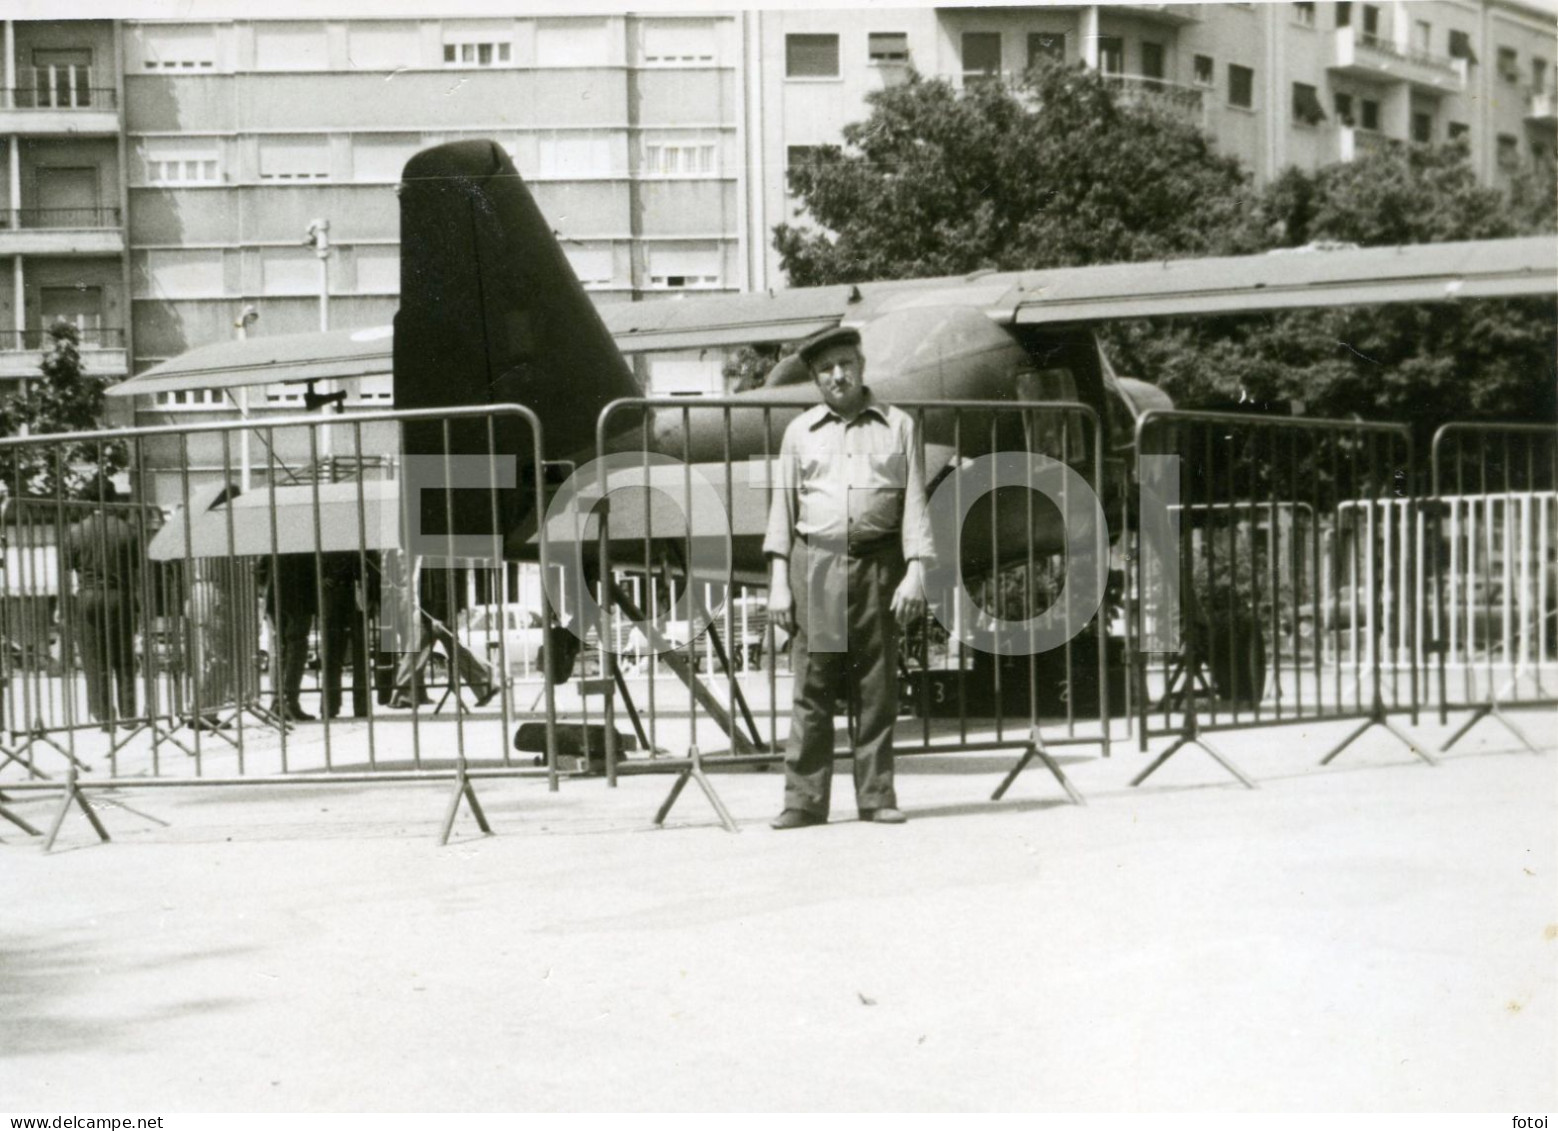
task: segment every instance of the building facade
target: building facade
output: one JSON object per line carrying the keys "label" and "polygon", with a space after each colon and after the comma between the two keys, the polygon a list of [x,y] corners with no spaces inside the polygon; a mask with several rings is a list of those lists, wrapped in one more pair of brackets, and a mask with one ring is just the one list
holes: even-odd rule
{"label": "building facade", "polygon": [[[1390,141],[1464,140],[1485,183],[1499,185],[1528,163],[1552,159],[1555,126],[1553,13],[1514,0],[1387,0],[1371,3],[864,8],[464,19],[380,18],[5,22],[0,140],[6,148],[7,201],[0,218],[0,378],[34,376],[44,328],[61,317],[81,328],[89,368],[117,377],[241,331],[257,334],[388,325],[399,300],[397,181],[403,162],[420,148],[463,137],[494,137],[515,159],[585,286],[603,303],[675,293],[735,291],[785,285],[770,239],[774,224],[802,220],[783,173],[867,113],[866,95],[916,70],[964,84],[1013,77],[1044,56],[1106,72],[1125,97],[1150,101],[1201,126],[1264,181],[1291,164],[1310,168],[1351,158]],[[658,392],[718,392],[721,358],[686,353],[641,360],[641,378]],[[232,410],[215,393],[142,398],[135,415],[144,424]],[[253,395],[256,410],[297,411],[302,393],[278,386]],[[353,389],[353,406],[382,407],[391,398],[387,380]]]}

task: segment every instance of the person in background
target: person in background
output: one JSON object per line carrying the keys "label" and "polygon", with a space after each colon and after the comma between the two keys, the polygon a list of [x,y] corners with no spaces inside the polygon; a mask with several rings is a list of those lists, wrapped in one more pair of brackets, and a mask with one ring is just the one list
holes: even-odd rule
{"label": "person in background", "polygon": [[124,514],[111,509],[120,496],[110,480],[102,476],[88,487],[87,498],[96,501],[100,507],[68,529],[65,541],[66,561],[77,577],[76,602],[80,620],[78,643],[86,675],[88,710],[104,731],[111,731],[116,720],[123,726],[132,726],[137,714],[134,644],[136,610],[143,556],[140,533]]}

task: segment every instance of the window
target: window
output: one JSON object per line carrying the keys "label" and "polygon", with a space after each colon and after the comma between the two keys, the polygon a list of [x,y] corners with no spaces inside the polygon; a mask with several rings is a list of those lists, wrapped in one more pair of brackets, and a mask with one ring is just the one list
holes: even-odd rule
{"label": "window", "polygon": [[1352,3],[1348,0],[1340,0],[1335,6],[1335,26],[1339,28],[1351,26],[1351,15]]}
{"label": "window", "polygon": [[839,37],[835,34],[792,34],[786,36],[786,76],[790,78],[835,78],[839,76]]}
{"label": "window", "polygon": [[1292,5],[1294,20],[1301,25],[1311,27],[1315,26],[1316,18],[1316,4],[1312,2],[1297,2]]}
{"label": "window", "polygon": [[1338,92],[1333,95],[1333,104],[1336,117],[1341,126],[1352,127],[1355,123],[1353,115],[1353,97],[1350,93]]}
{"label": "window", "polygon": [[1451,122],[1448,126],[1447,135],[1449,140],[1469,143],[1470,133],[1469,124],[1461,122]]}
{"label": "window", "polygon": [[156,394],[156,403],[159,407],[172,408],[221,408],[227,403],[223,391],[215,389],[167,390]]}
{"label": "window", "polygon": [[786,171],[785,182],[787,195],[794,195],[794,190],[791,186],[790,174],[800,168],[816,164],[819,159],[819,148],[814,146],[788,146],[786,152]]}
{"label": "window", "polygon": [[286,23],[273,24],[256,20],[254,32],[255,68],[262,71],[329,71],[329,54],[324,24]]}
{"label": "window", "polygon": [[906,33],[868,33],[868,52],[869,62],[873,65],[903,65],[909,62],[908,38]]}
{"label": "window", "polygon": [[324,181],[330,178],[330,155],[329,138],[321,136],[301,136],[297,137],[264,137],[260,138],[259,173],[261,181]]}
{"label": "window", "polygon": [[643,44],[643,61],[646,66],[666,67],[685,66],[706,66],[714,63],[717,43],[716,27],[712,20],[678,20],[674,21],[647,21],[642,24]]}
{"label": "window", "polygon": [[1366,130],[1379,131],[1379,104],[1377,100],[1363,99],[1360,102],[1360,127]]}
{"label": "window", "polygon": [[209,26],[152,26],[139,28],[143,68],[152,71],[208,71],[214,68],[216,50],[214,29]]}
{"label": "window", "polygon": [[1424,112],[1414,112],[1411,117],[1411,137],[1414,142],[1421,143],[1428,143],[1432,141],[1433,127],[1433,119],[1431,114]]}
{"label": "window", "polygon": [[1316,88],[1312,85],[1295,82],[1292,86],[1292,113],[1294,121],[1305,125],[1314,126],[1325,120],[1326,115],[1319,100]]}
{"label": "window", "polygon": [[1002,55],[1001,34],[997,32],[967,32],[962,34],[961,45],[962,69],[965,82],[972,78],[999,76],[1002,70]]}
{"label": "window", "polygon": [[398,183],[405,165],[423,146],[420,134],[388,134],[384,135],[357,135],[352,140],[352,173],[354,181],[368,183]]}
{"label": "window", "polygon": [[1253,108],[1254,69],[1231,63],[1228,68],[1228,102],[1230,106],[1248,109]]}
{"label": "window", "polygon": [[[1141,45],[1141,72],[1144,77],[1150,80],[1162,80],[1165,76],[1165,51],[1162,44],[1144,41]],[[1151,88],[1161,85],[1150,81],[1147,85]]]}
{"label": "window", "polygon": [[1448,54],[1453,59],[1464,59],[1470,64],[1474,65],[1479,61],[1472,46],[1469,33],[1453,29],[1449,32],[1448,45]]}
{"label": "window", "polygon": [[84,345],[101,345],[103,295],[101,287],[85,286],[41,287],[40,292],[40,323],[47,328],[56,322],[63,321],[75,326],[80,333]]}
{"label": "window", "polygon": [[1106,74],[1121,74],[1124,70],[1124,60],[1123,41],[1120,37],[1103,36],[1098,39],[1099,69]]}
{"label": "window", "polygon": [[1064,63],[1066,56],[1066,38],[1064,33],[1034,32],[1027,35],[1027,64],[1030,69],[1043,60],[1049,60],[1058,63]]}
{"label": "window", "polygon": [[180,147],[172,147],[161,144],[150,144],[143,150],[146,183],[153,185],[176,185],[215,184],[221,182],[218,157],[216,149],[190,148],[187,143]]}
{"label": "window", "polygon": [[1512,135],[1500,134],[1497,138],[1497,163],[1500,168],[1506,170],[1518,168],[1519,164],[1519,154],[1518,139]]}
{"label": "window", "polygon": [[644,174],[652,176],[717,176],[716,146],[712,143],[693,142],[673,144],[645,143]]}
{"label": "window", "polygon": [[538,142],[539,173],[542,177],[579,178],[606,176],[611,173],[611,139],[603,135],[578,135],[557,134],[543,137]]}
{"label": "window", "polygon": [[[535,35],[535,57],[537,67],[569,67],[600,66],[610,62],[611,56],[607,22],[603,19],[559,19],[537,21]],[[489,34],[486,38],[491,39],[495,49],[501,46],[497,39],[507,40],[508,36],[497,37]]]}
{"label": "window", "polygon": [[[53,50],[35,49],[32,53],[33,72],[31,85],[38,107],[74,108],[89,107],[92,101],[92,85],[91,74],[92,52],[87,49],[61,49]],[[24,78],[18,85],[28,86]]]}
{"label": "window", "polygon": [[1413,26],[1413,35],[1412,46],[1416,51],[1426,54],[1431,52],[1432,40],[1432,25],[1429,21],[1415,20]]}
{"label": "window", "polygon": [[696,246],[672,246],[652,246],[647,250],[648,272],[651,286],[662,288],[707,288],[720,286],[721,273],[721,255],[718,245]]}
{"label": "window", "polygon": [[354,249],[356,272],[356,292],[360,294],[398,294],[400,283],[400,259],[398,249],[394,247],[372,246],[359,246]]}
{"label": "window", "polygon": [[1497,64],[1500,75],[1507,81],[1514,83],[1519,81],[1520,73],[1516,49],[1500,46],[1497,50]]}
{"label": "window", "polygon": [[1538,165],[1548,164],[1552,158],[1552,150],[1542,141],[1534,139],[1531,143],[1531,154],[1533,162]]}
{"label": "window", "polygon": [[570,243],[564,246],[564,252],[576,276],[583,285],[610,285],[614,279],[614,260],[612,247],[580,247]]}
{"label": "window", "polygon": [[1362,25],[1363,39],[1365,43],[1377,41],[1380,33],[1380,8],[1374,5],[1365,4],[1362,8]]}
{"label": "window", "polygon": [[263,248],[261,264],[261,293],[268,296],[316,296],[320,293],[320,261],[311,248]]}
{"label": "window", "polygon": [[447,37],[443,46],[443,60],[445,66],[463,68],[481,68],[508,65],[512,60],[512,44],[508,42],[466,40],[451,42]]}
{"label": "window", "polygon": [[1215,65],[1212,57],[1198,54],[1194,58],[1193,79],[1195,86],[1212,87],[1215,82]]}
{"label": "window", "polygon": [[1540,93],[1547,89],[1548,81],[1548,65],[1545,59],[1533,57],[1531,64],[1531,86],[1533,91]]}
{"label": "window", "polygon": [[421,63],[420,35],[418,25],[410,23],[374,22],[353,22],[348,23],[348,59],[350,67],[361,70],[391,70],[401,67],[415,66]]}

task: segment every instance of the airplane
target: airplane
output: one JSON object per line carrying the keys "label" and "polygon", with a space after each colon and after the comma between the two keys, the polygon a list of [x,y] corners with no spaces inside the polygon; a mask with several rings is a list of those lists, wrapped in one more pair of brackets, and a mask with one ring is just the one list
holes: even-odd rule
{"label": "airplane", "polygon": [[[199,347],[109,389],[118,397],[173,390],[346,379],[391,372],[396,410],[515,403],[534,409],[543,423],[547,458],[577,465],[595,456],[597,419],[611,403],[643,395],[627,357],[655,351],[790,343],[839,323],[860,328],[868,383],[884,400],[1075,401],[1097,413],[1109,483],[1093,484],[1104,499],[1123,495],[1134,424],[1143,412],[1172,405],[1151,383],[1115,374],[1093,328],[1120,318],[1240,313],[1395,302],[1439,302],[1558,293],[1558,266],[1550,237],[1002,272],[595,306],[570,267],[557,237],[503,148],[491,141],[466,140],[421,151],[406,164],[401,184],[401,307],[389,328],[265,337]],[[619,412],[612,448],[649,450],[695,463],[716,482],[730,482],[731,580],[761,582],[767,575],[759,548],[768,513],[765,492],[744,489],[748,456],[776,451],[785,423],[820,398],[802,364],[793,356],[776,363],[761,387],[736,397],[785,405],[771,413],[733,412],[727,439],[724,410],[686,405],[652,410],[648,420]],[[1058,510],[1036,524],[1021,508],[1005,507],[1004,516],[972,515],[964,539],[966,573],[999,565],[985,549],[1046,554],[1061,546]],[[404,453],[438,454],[449,450],[484,455],[490,447],[486,420],[406,422]],[[425,490],[418,501],[423,532],[492,535],[490,499],[458,496],[447,514],[445,493]],[[663,527],[664,506],[613,505],[609,530],[625,561],[649,539],[678,542],[686,535],[680,520]],[[518,488],[502,492],[499,520],[507,559],[535,560],[538,522],[523,474]],[[933,484],[953,466],[952,414],[930,410],[924,417],[927,481]],[[497,448],[528,468],[528,438],[515,419],[496,419]],[[1021,447],[1024,439],[1007,431],[994,442]],[[593,554],[593,527],[576,531]],[[554,540],[575,535],[548,526]]]}

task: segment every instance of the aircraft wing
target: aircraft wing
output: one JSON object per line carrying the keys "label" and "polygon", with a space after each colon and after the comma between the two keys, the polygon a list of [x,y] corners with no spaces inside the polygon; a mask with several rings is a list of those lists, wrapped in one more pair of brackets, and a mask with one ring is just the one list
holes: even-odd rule
{"label": "aircraft wing", "polygon": [[1175,315],[1211,315],[1286,309],[1558,294],[1558,245],[1550,236],[1488,241],[1327,250],[1303,248],[1252,256],[1114,265],[1024,273],[1015,314],[1017,324],[1079,323]]}
{"label": "aircraft wing", "polygon": [[391,374],[393,347],[392,327],[386,327],[255,337],[200,346],[106,389],[107,397],[124,397],[190,389],[223,388],[365,377]]}

